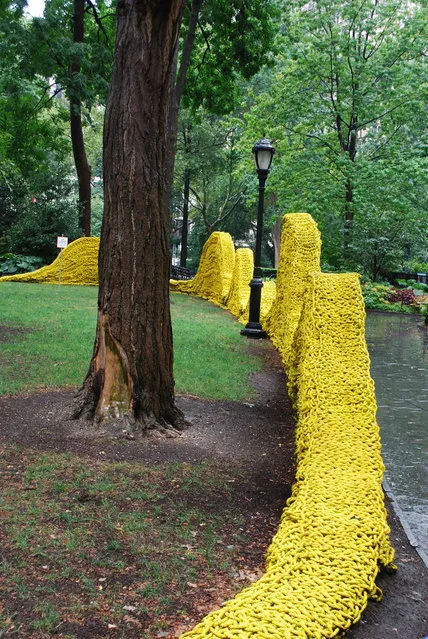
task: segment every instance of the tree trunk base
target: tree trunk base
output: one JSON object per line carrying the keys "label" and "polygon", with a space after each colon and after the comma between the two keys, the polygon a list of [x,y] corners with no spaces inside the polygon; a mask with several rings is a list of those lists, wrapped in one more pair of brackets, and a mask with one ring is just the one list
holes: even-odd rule
{"label": "tree trunk base", "polygon": [[100,399],[94,389],[93,384],[88,384],[88,378],[83,387],[78,391],[73,400],[65,409],[63,416],[63,420],[81,420],[85,422],[92,422],[98,429],[118,434],[132,440],[134,434],[155,431],[162,436],[173,437],[177,436],[190,425],[185,419],[184,414],[175,406],[170,412],[168,420],[161,418],[156,418],[154,414],[141,413],[136,417],[131,410],[120,410],[116,405],[116,410],[104,411],[99,411]]}
{"label": "tree trunk base", "polygon": [[164,407],[164,412],[157,416],[152,412],[145,411],[137,397],[134,397],[134,385],[128,358],[123,347],[112,333],[108,314],[99,311],[97,330],[96,344],[89,372],[82,387],[76,395],[72,404],[68,407],[66,419],[91,421],[95,424],[104,427],[110,424],[114,431],[120,430],[131,435],[138,432],[157,431],[162,434],[177,434],[187,426],[183,413],[174,404],[171,397],[171,403]]}
{"label": "tree trunk base", "polygon": [[174,419],[167,421],[161,418],[157,419],[154,415],[141,414],[137,417],[130,412],[114,415],[100,415],[97,411],[97,402],[94,391],[83,386],[78,392],[71,403],[66,407],[60,418],[65,421],[73,420],[80,420],[84,422],[90,422],[101,432],[132,440],[139,434],[146,433],[152,433],[158,436],[171,438],[179,436],[190,424],[178,408],[174,408]]}

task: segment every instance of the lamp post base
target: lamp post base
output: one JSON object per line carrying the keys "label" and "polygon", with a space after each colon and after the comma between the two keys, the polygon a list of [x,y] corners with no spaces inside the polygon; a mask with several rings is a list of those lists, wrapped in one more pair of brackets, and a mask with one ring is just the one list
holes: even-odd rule
{"label": "lamp post base", "polygon": [[254,275],[250,283],[249,320],[244,329],[240,330],[240,334],[253,339],[263,339],[267,338],[267,333],[262,329],[260,321],[261,294],[261,290],[263,286],[263,282],[260,273],[260,268],[255,266]]}
{"label": "lamp post base", "polygon": [[267,334],[262,328],[260,322],[248,322],[244,329],[240,330],[240,334],[252,339],[263,339],[267,338]]}

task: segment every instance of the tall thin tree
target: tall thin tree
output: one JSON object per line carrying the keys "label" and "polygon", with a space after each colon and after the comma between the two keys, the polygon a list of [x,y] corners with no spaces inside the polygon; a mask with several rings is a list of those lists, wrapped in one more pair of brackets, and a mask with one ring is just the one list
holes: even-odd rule
{"label": "tall thin tree", "polygon": [[[69,102],[70,114],[70,124],[72,147],[78,181],[79,226],[86,237],[91,235],[91,167],[88,161],[84,141],[82,121],[82,103],[78,86],[81,69],[79,55],[75,55],[71,61],[70,70]],[[74,0],[73,9],[73,42],[78,45],[84,44],[84,16],[86,0]]]}

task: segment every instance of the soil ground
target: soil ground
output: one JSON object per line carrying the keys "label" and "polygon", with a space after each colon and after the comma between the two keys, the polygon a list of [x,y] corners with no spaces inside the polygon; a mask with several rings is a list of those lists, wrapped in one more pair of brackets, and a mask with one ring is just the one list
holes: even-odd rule
{"label": "soil ground", "polygon": [[[294,459],[293,419],[285,388],[285,378],[278,355],[271,347],[259,349],[255,342],[254,348],[266,361],[265,370],[253,378],[258,397],[248,402],[211,401],[189,396],[179,396],[178,403],[190,425],[182,435],[174,438],[147,436],[132,439],[112,437],[99,431],[90,432],[79,423],[58,422],[57,416],[74,395],[72,391],[53,391],[0,399],[0,444],[16,443],[20,446],[42,451],[68,452],[87,458],[121,461],[139,461],[153,467],[169,461],[192,463],[216,461],[226,469],[239,467],[243,472],[241,481],[236,482],[232,493],[236,509],[245,512],[247,522],[252,520],[259,533],[246,554],[247,570],[262,568],[262,558],[290,492],[295,470]],[[391,506],[387,502],[392,541],[397,553],[398,572],[393,575],[381,575],[377,581],[385,593],[381,603],[370,603],[361,620],[346,636],[353,639],[419,639],[428,635],[427,606],[424,597],[428,591],[428,572],[419,556],[409,542]],[[90,632],[76,636],[90,636]],[[108,632],[102,636],[110,637]]]}

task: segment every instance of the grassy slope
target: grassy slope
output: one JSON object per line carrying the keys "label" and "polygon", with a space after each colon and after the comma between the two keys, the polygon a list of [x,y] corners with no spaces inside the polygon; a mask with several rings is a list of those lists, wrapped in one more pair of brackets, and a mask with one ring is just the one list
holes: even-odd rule
{"label": "grassy slope", "polygon": [[[78,386],[83,380],[89,364],[95,331],[97,291],[95,287],[82,287],[13,283],[1,283],[0,288],[0,326],[23,330],[6,334],[6,341],[0,342],[0,394],[9,394],[41,387]],[[222,310],[202,300],[182,295],[173,294],[171,307],[173,321],[176,391],[204,397],[241,400],[251,397],[252,390],[249,381],[250,374],[260,369],[260,361],[249,354],[248,343],[239,334],[240,327],[233,318]]]}

